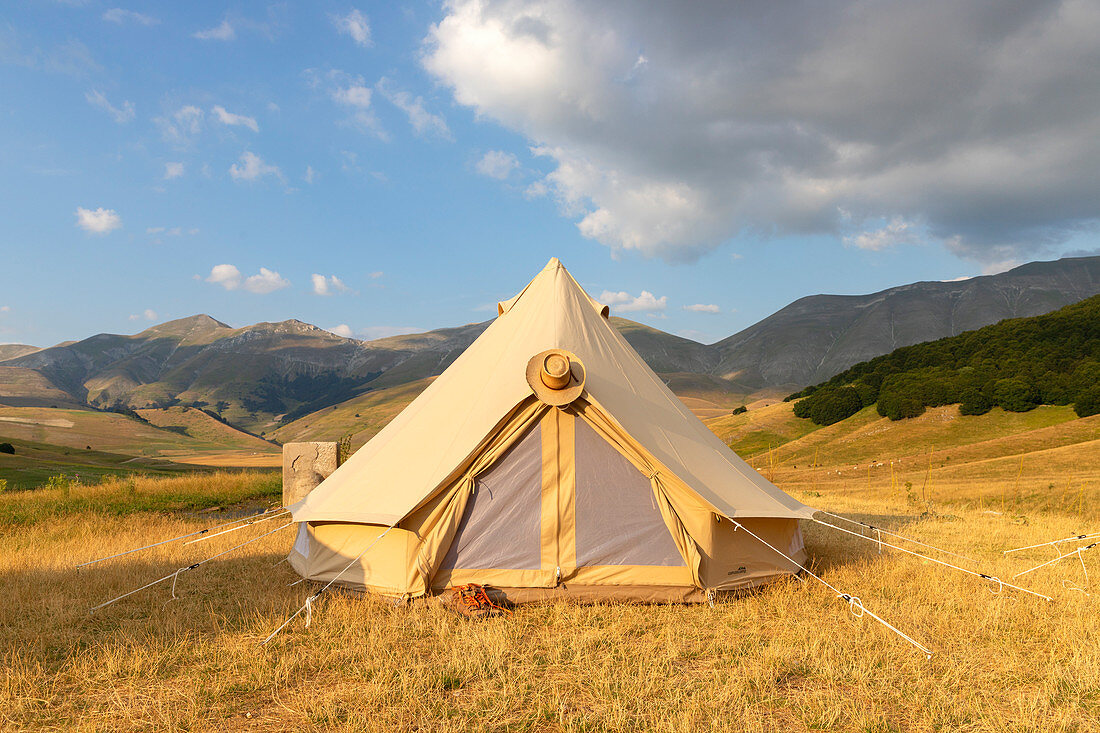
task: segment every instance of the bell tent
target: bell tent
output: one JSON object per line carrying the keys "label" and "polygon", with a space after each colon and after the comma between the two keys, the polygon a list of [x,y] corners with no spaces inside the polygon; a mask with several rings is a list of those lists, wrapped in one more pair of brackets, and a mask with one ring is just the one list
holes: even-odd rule
{"label": "bell tent", "polygon": [[805,557],[797,519],[810,519],[814,511],[778,489],[738,457],[684,406],[608,321],[609,309],[590,297],[555,258],[518,295],[498,305],[498,317],[480,337],[411,404],[304,499],[289,508],[300,529],[288,561],[302,577],[401,598],[430,595],[467,582],[493,586],[514,602],[560,597],[660,601],[699,601],[713,591],[746,588],[798,570],[782,554],[801,564]]}

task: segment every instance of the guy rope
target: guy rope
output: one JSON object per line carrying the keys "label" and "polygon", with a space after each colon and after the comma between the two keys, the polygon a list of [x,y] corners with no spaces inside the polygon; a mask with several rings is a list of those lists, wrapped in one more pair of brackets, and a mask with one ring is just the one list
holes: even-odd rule
{"label": "guy rope", "polygon": [[260,646],[266,645],[304,611],[307,613],[306,628],[310,625],[312,618],[312,604],[371,549],[396,525],[391,525],[354,558],[322,588],[308,597],[303,605],[263,641]]}
{"label": "guy rope", "polygon": [[881,545],[957,570],[961,572],[988,580],[996,586],[996,593],[1000,593],[1003,588],[1009,588],[1033,595],[1048,601],[1053,601],[1053,598],[1031,590],[1005,582],[994,576],[960,567],[936,558],[927,556],[902,547],[868,537],[864,535],[814,518],[813,522],[856,537],[873,542],[877,542]]}
{"label": "guy rope", "polygon": [[835,593],[838,598],[847,602],[850,610],[857,618],[861,618],[866,614],[918,649],[930,659],[933,654],[930,650],[864,606],[861,600],[857,597],[839,590],[765,540],[749,530],[736,520],[729,518],[736,530],[742,530],[784,558],[794,566],[819,582]]}
{"label": "guy rope", "polygon": [[256,514],[230,521],[151,544],[81,563],[74,567],[78,568],[83,567],[148,549],[174,542],[179,540],[206,534],[214,530],[243,522],[247,522],[274,512],[286,513],[285,508],[279,507],[266,510]]}
{"label": "guy rope", "polygon": [[822,510],[818,510],[819,513],[845,521],[862,526],[877,533],[880,537],[876,541],[879,545],[881,553],[881,535],[884,534],[890,536],[949,555],[955,556],[965,560],[974,561],[969,557],[953,552],[910,538],[901,535],[864,522],[848,518],[837,514]]}
{"label": "guy rope", "polygon": [[1007,554],[1027,550],[1050,546],[1057,549],[1056,545],[1061,543],[1077,541],[1096,538],[1100,538],[1100,531],[1095,533],[1081,534],[1028,546],[1004,550],[1002,554]]}
{"label": "guy rope", "polygon": [[1081,554],[1085,551],[1090,550],[1100,545],[1100,542],[1094,542],[1088,545],[1082,546],[1051,560],[1016,574],[1013,578],[1016,578],[1042,568],[1056,563],[1068,557],[1077,555],[1084,571],[1086,584],[1088,584],[1088,573]]}
{"label": "guy rope", "polygon": [[182,567],[170,574],[91,608],[89,612],[93,613],[98,610],[136,593],[173,578],[173,596],[174,598],[175,581],[182,572],[193,570],[209,562],[288,527],[293,526],[294,522],[290,522],[214,555],[191,565]]}

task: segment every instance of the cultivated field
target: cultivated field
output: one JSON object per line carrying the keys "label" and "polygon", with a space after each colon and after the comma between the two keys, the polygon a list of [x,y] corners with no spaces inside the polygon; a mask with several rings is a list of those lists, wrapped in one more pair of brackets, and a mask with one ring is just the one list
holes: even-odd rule
{"label": "cultivated field", "polygon": [[[573,605],[523,605],[511,616],[476,623],[422,600],[400,608],[378,600],[329,595],[317,606],[308,630],[300,617],[265,649],[258,646],[310,593],[281,559],[292,541],[289,527],[179,577],[174,601],[170,580],[90,615],[89,607],[282,525],[279,519],[190,546],[177,542],[77,571],[74,563],[224,522],[229,511],[198,512],[199,507],[256,508],[278,504],[278,479],[270,474],[214,474],[172,479],[140,479],[0,495],[0,650],[7,673],[0,684],[0,724],[9,729],[144,730],[585,730],[1091,731],[1100,728],[1100,607],[1075,558],[1024,577],[1023,583],[1056,599],[1048,603],[957,572],[812,524],[804,528],[815,572],[934,651],[931,660],[866,616],[858,620],[832,593],[811,579],[784,581],[747,595],[721,598],[717,606]],[[831,476],[768,450],[752,460],[794,495],[815,506],[853,516],[974,558],[960,563],[1004,578],[1054,556],[1050,547],[1004,558],[999,550],[1100,528],[1100,486],[1090,472],[1098,463],[1087,442],[1063,445],[1070,457],[1047,472],[1026,473],[1036,451],[1027,454],[1018,492],[1007,494],[1002,512],[995,487],[1018,478],[1017,456],[972,461],[948,481],[962,447],[932,472],[932,501],[915,489],[892,488],[882,468],[872,468],[869,490],[864,467]],[[818,444],[818,462],[832,466],[851,457],[841,451],[835,459]],[[1093,579],[1100,577],[1097,554],[1083,556]],[[1085,421],[1039,421],[1080,432]],[[912,482],[930,471],[925,467],[894,476]]]}

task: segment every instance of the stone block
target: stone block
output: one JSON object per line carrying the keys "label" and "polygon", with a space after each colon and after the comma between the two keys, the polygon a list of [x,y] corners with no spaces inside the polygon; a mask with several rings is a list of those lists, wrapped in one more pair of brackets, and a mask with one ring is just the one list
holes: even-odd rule
{"label": "stone block", "polygon": [[294,442],[284,444],[282,469],[283,479],[283,506],[288,506],[301,500],[337,469],[339,463],[338,444],[334,442]]}

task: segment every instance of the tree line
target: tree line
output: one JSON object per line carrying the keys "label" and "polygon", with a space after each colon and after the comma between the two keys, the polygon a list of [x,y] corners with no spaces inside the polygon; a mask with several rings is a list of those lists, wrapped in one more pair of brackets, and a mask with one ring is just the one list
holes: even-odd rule
{"label": "tree line", "polygon": [[810,386],[785,398],[787,402],[795,399],[794,414],[820,425],[834,424],[875,403],[880,416],[895,420],[919,416],[929,407],[959,403],[963,415],[981,415],[996,407],[1015,412],[1029,411],[1041,404],[1072,405],[1079,418],[1100,413],[1100,296],[1095,296],[1048,314],[1029,318],[1011,319],[954,336],[901,348],[852,367],[821,384]]}

